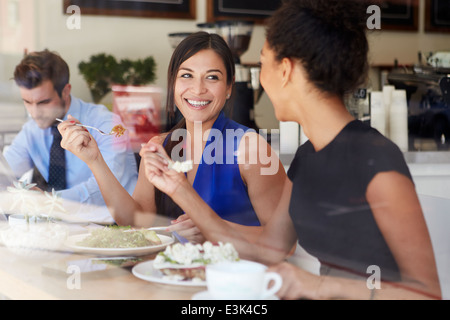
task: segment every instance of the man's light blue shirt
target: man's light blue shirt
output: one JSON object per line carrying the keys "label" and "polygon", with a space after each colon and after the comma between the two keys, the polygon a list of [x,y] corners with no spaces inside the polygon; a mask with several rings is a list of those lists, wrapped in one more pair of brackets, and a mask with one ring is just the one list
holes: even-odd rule
{"label": "man's light blue shirt", "polygon": [[[18,179],[35,166],[47,181],[49,173],[49,152],[53,139],[51,128],[40,129],[31,118],[22,128],[6,151],[4,155]],[[129,138],[126,132],[122,137],[108,136],[103,136],[94,130],[89,130],[98,145],[103,157],[111,170],[119,181],[131,195],[134,190],[137,180],[137,169],[136,160],[130,144]],[[66,149],[66,169],[67,189],[59,191],[61,198],[87,204],[104,206],[105,203],[93,174],[87,165],[81,160]],[[71,104],[65,118],[70,114],[84,124],[98,128],[107,133],[116,125],[121,123],[119,116],[110,111],[103,105],[90,104],[71,96]]]}

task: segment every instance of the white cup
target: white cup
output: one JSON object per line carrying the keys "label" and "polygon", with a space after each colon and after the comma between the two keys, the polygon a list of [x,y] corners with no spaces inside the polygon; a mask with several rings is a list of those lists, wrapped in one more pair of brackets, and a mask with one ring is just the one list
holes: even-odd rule
{"label": "white cup", "polygon": [[[253,300],[266,299],[274,295],[282,287],[282,279],[280,275],[274,272],[267,272],[265,265],[250,261],[245,260],[241,260],[236,262],[222,262],[206,266],[206,280],[209,293],[213,299],[224,300]],[[269,288],[269,283],[273,284]]]}

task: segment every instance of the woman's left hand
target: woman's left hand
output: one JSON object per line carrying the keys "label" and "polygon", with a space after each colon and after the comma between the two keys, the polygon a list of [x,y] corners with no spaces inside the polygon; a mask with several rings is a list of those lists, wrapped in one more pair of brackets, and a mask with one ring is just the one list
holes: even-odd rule
{"label": "woman's left hand", "polygon": [[191,242],[195,244],[199,243],[200,244],[207,240],[206,239],[187,214],[183,214],[176,219],[171,222],[171,226],[168,229],[168,231],[174,231]]}
{"label": "woman's left hand", "polygon": [[147,178],[156,188],[170,196],[172,196],[176,191],[180,184],[187,182],[185,175],[177,172],[168,168],[168,161],[164,159],[170,159],[162,145],[150,141],[145,145],[143,146],[140,152],[141,160],[144,165],[144,173]]}

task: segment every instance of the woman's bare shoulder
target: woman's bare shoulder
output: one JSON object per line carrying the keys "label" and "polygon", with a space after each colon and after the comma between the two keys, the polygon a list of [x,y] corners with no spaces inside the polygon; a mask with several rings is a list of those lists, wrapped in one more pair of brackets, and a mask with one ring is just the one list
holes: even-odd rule
{"label": "woman's bare shoulder", "polygon": [[163,133],[161,133],[152,137],[149,141],[153,143],[160,144],[161,146],[164,142],[169,133],[167,132]]}

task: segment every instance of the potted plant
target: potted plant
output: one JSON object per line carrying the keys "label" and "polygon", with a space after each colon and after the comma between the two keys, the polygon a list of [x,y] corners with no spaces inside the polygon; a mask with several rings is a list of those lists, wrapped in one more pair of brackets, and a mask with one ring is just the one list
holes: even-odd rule
{"label": "potted plant", "polygon": [[155,69],[156,71],[156,64],[154,58],[150,56],[144,59],[131,60],[129,59],[122,59],[118,62],[112,54],[101,53],[100,54],[92,55],[89,60],[80,62],[78,66],[80,72],[87,83],[91,93],[94,102],[99,103],[105,95],[111,91],[113,85],[130,85],[137,86],[150,84],[154,82],[156,78]]}

